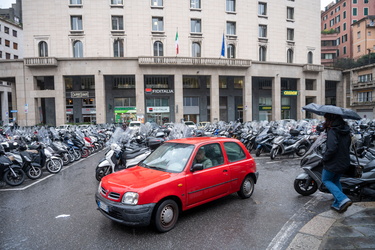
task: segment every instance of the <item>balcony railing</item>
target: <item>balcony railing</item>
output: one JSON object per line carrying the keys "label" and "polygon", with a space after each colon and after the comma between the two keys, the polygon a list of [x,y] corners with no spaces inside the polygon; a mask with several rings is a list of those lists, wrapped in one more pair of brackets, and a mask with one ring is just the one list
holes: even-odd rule
{"label": "balcony railing", "polygon": [[230,59],[222,58],[224,59],[216,58],[208,58],[186,57],[139,57],[138,60],[139,65],[159,65],[157,66],[163,65],[168,66],[172,65],[177,66],[207,66],[230,67],[236,67],[247,68],[251,67],[251,60],[239,59]]}
{"label": "balcony railing", "polygon": [[306,72],[323,72],[324,68],[324,66],[322,65],[306,64],[303,67],[303,71]]}
{"label": "balcony railing", "polygon": [[32,58],[25,58],[24,61],[26,66],[31,67],[39,67],[44,66],[42,67],[48,66],[52,66],[56,67],[57,65],[57,59],[53,57],[36,57]]}
{"label": "balcony railing", "polygon": [[352,81],[352,84],[353,90],[369,88],[375,88],[375,80],[371,80],[373,81],[363,82]]}

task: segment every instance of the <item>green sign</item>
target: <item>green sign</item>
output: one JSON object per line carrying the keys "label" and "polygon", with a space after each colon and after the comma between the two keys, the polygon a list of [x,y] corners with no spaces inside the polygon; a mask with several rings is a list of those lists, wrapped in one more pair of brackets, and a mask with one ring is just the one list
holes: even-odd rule
{"label": "green sign", "polygon": [[114,109],[114,113],[136,113],[136,107],[115,107]]}

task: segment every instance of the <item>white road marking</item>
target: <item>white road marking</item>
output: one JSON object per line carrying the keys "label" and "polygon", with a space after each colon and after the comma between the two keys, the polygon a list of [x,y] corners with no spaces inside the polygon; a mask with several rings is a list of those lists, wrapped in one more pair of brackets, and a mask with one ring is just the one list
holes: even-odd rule
{"label": "white road marking", "polygon": [[267,250],[275,250],[286,249],[287,245],[286,247],[287,242],[291,235],[295,233],[296,229],[300,227],[304,222],[298,219],[300,217],[304,214],[306,214],[306,211],[311,210],[322,200],[323,196],[319,193],[310,200],[291,217],[284,225],[279,232],[273,239],[269,245],[268,244]]}

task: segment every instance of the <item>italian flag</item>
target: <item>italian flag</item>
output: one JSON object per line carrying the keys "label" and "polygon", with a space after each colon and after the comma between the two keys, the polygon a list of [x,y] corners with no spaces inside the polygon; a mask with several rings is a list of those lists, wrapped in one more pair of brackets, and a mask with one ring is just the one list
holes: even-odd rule
{"label": "italian flag", "polygon": [[179,46],[178,41],[179,43],[178,31],[176,31],[175,41],[176,55],[179,54]]}

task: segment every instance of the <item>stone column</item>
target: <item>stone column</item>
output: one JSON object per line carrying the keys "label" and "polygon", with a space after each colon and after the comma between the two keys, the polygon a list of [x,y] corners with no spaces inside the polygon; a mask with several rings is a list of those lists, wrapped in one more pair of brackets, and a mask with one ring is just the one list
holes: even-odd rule
{"label": "stone column", "polygon": [[273,77],[272,88],[272,120],[276,121],[281,119],[281,81],[279,73],[277,73],[275,77],[274,79]]}
{"label": "stone column", "polygon": [[245,82],[243,88],[243,122],[250,121],[252,121],[252,79],[251,75],[246,75],[244,81],[245,79]]}
{"label": "stone column", "polygon": [[180,122],[183,117],[184,112],[183,101],[183,76],[180,74],[175,74],[174,91],[175,109],[175,121],[173,122]]}
{"label": "stone column", "polygon": [[[4,89],[1,93],[1,101],[2,113],[3,123],[1,124],[5,125],[9,123],[9,117],[8,96],[8,92]],[[18,124],[18,121],[17,122]]]}
{"label": "stone column", "polygon": [[55,78],[55,102],[56,122],[56,126],[58,126],[66,123],[66,97],[64,79],[62,75],[59,75],[61,76]]}
{"label": "stone column", "polygon": [[144,88],[145,90],[144,82],[144,78],[142,72],[137,72],[135,76],[136,88],[135,93],[136,91],[136,105],[137,119],[144,117],[142,122],[144,122],[145,121],[147,113],[145,109],[145,95]]}
{"label": "stone column", "polygon": [[219,92],[219,76],[217,72],[216,72],[211,75],[210,91],[210,111],[211,123],[216,122],[218,122],[220,119],[220,111]]}
{"label": "stone column", "polygon": [[97,124],[106,123],[106,107],[105,88],[104,77],[99,70],[98,72],[95,76],[95,92],[96,112],[96,122]]}
{"label": "stone column", "polygon": [[302,111],[302,107],[305,106],[305,78],[303,75],[302,78],[298,79],[297,80],[297,89],[298,93],[297,98],[297,120],[304,119],[305,117],[305,112]]}

